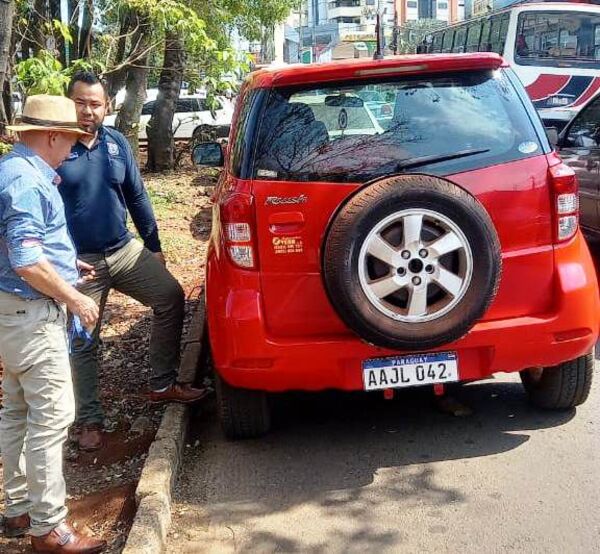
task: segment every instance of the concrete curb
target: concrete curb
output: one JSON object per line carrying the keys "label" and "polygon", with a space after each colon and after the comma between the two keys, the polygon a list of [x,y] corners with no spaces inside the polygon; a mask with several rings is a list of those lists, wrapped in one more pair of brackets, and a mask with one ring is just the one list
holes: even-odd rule
{"label": "concrete curb", "polygon": [[[164,552],[171,521],[171,510],[172,492],[180,466],[189,418],[189,408],[181,405],[170,405],[166,409],[154,440],[150,447],[136,491],[137,511],[122,554],[158,554]],[[202,336],[204,317],[204,302],[202,297],[195,311],[188,332],[181,363],[180,380],[191,382],[199,362],[202,349]]]}

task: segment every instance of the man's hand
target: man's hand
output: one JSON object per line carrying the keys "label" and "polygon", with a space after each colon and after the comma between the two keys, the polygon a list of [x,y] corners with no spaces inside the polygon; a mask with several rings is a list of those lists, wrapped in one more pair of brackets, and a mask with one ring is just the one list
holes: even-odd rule
{"label": "man's hand", "polygon": [[67,303],[67,307],[71,312],[79,317],[82,324],[91,334],[96,326],[99,315],[99,308],[93,300],[87,296],[78,292],[77,292],[71,301]]}
{"label": "man's hand", "polygon": [[164,255],[163,252],[154,252],[153,255],[160,263],[166,266],[166,260]]}
{"label": "man's hand", "polygon": [[86,283],[95,279],[95,271],[94,266],[85,262],[81,260],[77,260],[77,267],[80,273],[80,277],[77,283],[79,285]]}

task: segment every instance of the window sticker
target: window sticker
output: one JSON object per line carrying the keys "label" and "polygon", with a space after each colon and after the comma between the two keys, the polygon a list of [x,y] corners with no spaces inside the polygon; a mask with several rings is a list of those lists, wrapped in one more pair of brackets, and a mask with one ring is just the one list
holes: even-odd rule
{"label": "window sticker", "polygon": [[521,153],[525,154],[529,154],[535,152],[538,148],[538,144],[532,141],[527,141],[520,144],[519,143],[518,149]]}
{"label": "window sticker", "polygon": [[257,177],[276,178],[278,175],[277,171],[268,170],[264,169],[258,169],[257,172]]}

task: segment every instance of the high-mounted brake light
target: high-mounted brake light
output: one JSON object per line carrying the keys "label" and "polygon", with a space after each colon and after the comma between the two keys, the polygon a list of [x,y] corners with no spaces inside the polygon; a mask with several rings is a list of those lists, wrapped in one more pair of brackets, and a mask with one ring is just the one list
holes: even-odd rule
{"label": "high-mounted brake light", "polygon": [[254,233],[255,221],[252,195],[245,193],[233,193],[224,200],[220,206],[221,227],[228,257],[238,267],[246,269],[255,269],[257,265]]}
{"label": "high-mounted brake light", "polygon": [[549,182],[551,187],[553,199],[553,208],[555,220],[555,242],[563,242],[572,238],[576,233],[578,229],[579,209],[577,177],[573,169],[562,162],[556,157],[550,161],[556,163],[549,168]]}

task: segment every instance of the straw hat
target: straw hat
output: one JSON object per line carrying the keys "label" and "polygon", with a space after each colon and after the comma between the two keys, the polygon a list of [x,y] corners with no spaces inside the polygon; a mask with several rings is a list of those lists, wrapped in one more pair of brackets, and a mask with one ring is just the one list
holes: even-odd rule
{"label": "straw hat", "polygon": [[53,131],[78,134],[84,136],[92,136],[82,129],[77,122],[77,116],[74,102],[68,98],[60,96],[44,95],[35,95],[27,98],[22,114],[18,119],[18,123],[5,127],[11,131],[20,132],[36,130]]}

